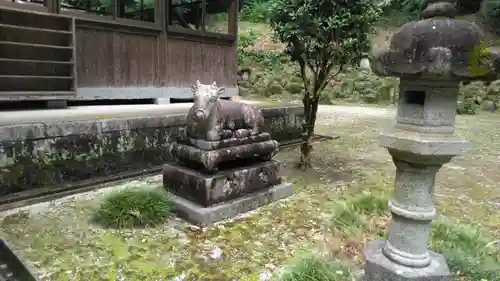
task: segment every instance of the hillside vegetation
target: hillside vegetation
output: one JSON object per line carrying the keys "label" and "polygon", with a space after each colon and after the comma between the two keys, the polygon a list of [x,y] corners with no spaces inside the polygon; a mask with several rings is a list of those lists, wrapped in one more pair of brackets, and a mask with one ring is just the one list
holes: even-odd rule
{"label": "hillside vegetation", "polygon": [[[297,66],[289,62],[287,56],[283,55],[284,46],[274,41],[272,31],[268,23],[270,8],[273,0],[247,0],[240,16],[238,51],[238,62],[240,69],[240,77],[239,86],[241,95],[248,98],[300,102],[303,92],[302,82],[298,73]],[[322,104],[358,103],[380,105],[387,105],[393,103],[397,98],[398,79],[381,78],[371,73],[365,61],[360,68],[350,68],[340,74],[330,82],[321,98]],[[373,48],[387,45],[394,30],[406,22],[418,19],[421,0],[395,0],[384,6],[381,18],[375,27],[371,40]],[[500,46],[500,40],[495,29],[500,27],[496,20],[500,18],[500,0],[484,0],[483,2],[471,1],[462,1],[458,4],[459,18],[475,22],[485,31],[485,43],[490,46]],[[482,83],[474,83],[461,88],[462,95],[457,106],[457,112],[461,114],[475,114],[479,110],[494,111],[500,108],[500,84],[496,82],[488,87]]]}

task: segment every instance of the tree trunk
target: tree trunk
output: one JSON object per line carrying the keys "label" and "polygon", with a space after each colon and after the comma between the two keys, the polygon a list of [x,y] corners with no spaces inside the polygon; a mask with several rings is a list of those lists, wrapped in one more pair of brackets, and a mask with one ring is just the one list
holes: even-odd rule
{"label": "tree trunk", "polygon": [[305,119],[302,125],[302,143],[300,147],[301,154],[300,161],[298,165],[304,171],[311,167],[311,161],[310,156],[312,149],[312,142],[314,134],[314,130],[319,101],[319,97],[320,96],[308,93],[305,93],[302,102],[303,100]]}

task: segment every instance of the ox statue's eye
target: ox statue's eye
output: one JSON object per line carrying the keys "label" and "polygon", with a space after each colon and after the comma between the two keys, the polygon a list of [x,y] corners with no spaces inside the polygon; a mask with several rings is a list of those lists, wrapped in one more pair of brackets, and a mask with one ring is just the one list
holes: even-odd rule
{"label": "ox statue's eye", "polygon": [[211,96],[210,99],[211,102],[215,102],[217,100],[217,96]]}

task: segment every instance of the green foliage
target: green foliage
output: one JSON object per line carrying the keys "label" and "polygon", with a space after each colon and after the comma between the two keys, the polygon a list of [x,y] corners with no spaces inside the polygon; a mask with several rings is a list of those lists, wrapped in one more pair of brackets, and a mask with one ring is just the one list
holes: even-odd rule
{"label": "green foliage", "polygon": [[438,221],[433,224],[431,235],[431,249],[444,255],[451,270],[455,273],[459,272],[460,277],[464,277],[468,280],[477,280],[500,281],[500,248],[496,245],[499,241],[495,241],[490,237],[487,236],[477,228],[471,226],[450,222]]}
{"label": "green foliage", "polygon": [[484,0],[483,7],[481,10],[481,15],[485,24],[487,24],[494,33],[500,34],[500,0]]}
{"label": "green foliage", "polygon": [[154,190],[142,189],[127,189],[112,194],[106,197],[94,214],[93,221],[105,227],[122,228],[142,227],[146,226],[150,227],[162,222],[171,214],[172,204],[166,193]]}
{"label": "green foliage", "polygon": [[[443,254],[450,268],[454,274],[459,273],[456,280],[477,280],[500,281],[500,248],[498,247],[500,241],[496,241],[477,228],[469,225],[464,225],[449,221],[441,221],[436,221],[432,224],[430,248],[438,253]],[[351,198],[341,204],[335,213],[336,222],[343,224],[344,229],[353,230],[360,230],[362,227],[371,217],[380,215],[387,211],[387,207],[388,199],[385,194],[374,194],[365,192],[357,196]]]}
{"label": "green foliage", "polygon": [[350,71],[341,74],[339,81],[331,91],[332,95],[329,99],[347,99],[372,104],[389,103],[395,100],[398,88],[398,79],[392,78],[386,78],[375,75],[371,72],[358,69],[351,69]]}
{"label": "green foliage", "polygon": [[270,9],[272,1],[268,0],[246,0],[240,15],[241,20],[250,22],[259,23],[267,22],[270,17]]}
{"label": "green foliage", "polygon": [[343,202],[338,206],[334,212],[334,216],[336,224],[340,225],[342,229],[352,232],[360,232],[368,219],[374,216],[383,214],[388,209],[388,198],[382,194],[374,194],[370,192],[362,192],[362,193]]}
{"label": "green foliage", "polygon": [[[112,13],[113,7],[113,1],[109,0],[97,0],[93,1],[83,0],[68,0],[66,1],[61,1],[75,8],[91,12],[106,13]],[[141,1],[131,0],[123,0],[119,5],[123,5],[125,12],[130,13],[137,12],[141,10],[153,9],[155,4],[154,0],[145,0]]]}
{"label": "green foliage", "polygon": [[298,64],[305,89],[303,101],[305,115],[303,129],[300,160],[298,166],[305,170],[311,166],[310,157],[311,145],[320,97],[331,79],[333,70],[336,69],[337,74],[344,68],[350,65],[359,65],[362,59],[371,48],[369,36],[372,32],[373,25],[378,19],[380,11],[376,3],[371,0],[340,0],[336,1],[326,0],[275,0],[272,5],[270,23],[276,38],[286,45],[285,53],[289,56],[290,60]]}
{"label": "green foliage", "polygon": [[333,262],[311,254],[300,258],[285,269],[283,273],[274,280],[277,281],[335,281],[354,280],[354,275],[351,271],[350,268],[339,263]]}
{"label": "green foliage", "polygon": [[477,13],[480,9],[480,8],[482,1],[483,0],[461,0],[457,2],[457,9],[458,13],[462,15],[469,14]]}
{"label": "green foliage", "polygon": [[238,38],[237,53],[237,61],[238,65],[243,66],[255,66],[263,68],[267,70],[272,70],[278,68],[280,68],[286,59],[281,52],[275,51],[263,51],[255,50],[252,48],[256,43],[258,38],[256,34],[251,30],[244,34],[240,33]]}
{"label": "green foliage", "polygon": [[412,20],[418,19],[422,6],[424,0],[392,0],[389,4],[382,7],[381,24],[386,24],[395,26],[399,26],[408,22]]}
{"label": "green foliage", "polygon": [[310,0],[277,0],[273,2],[270,22],[275,35],[279,40],[287,45],[286,53],[290,56],[292,61],[298,62],[301,68],[308,68],[315,76],[312,80],[318,83],[311,92],[315,94],[324,88],[327,79],[334,67],[340,68],[350,65],[359,65],[360,61],[371,48],[369,37],[372,31],[373,24],[378,18],[380,11],[376,5],[370,0],[329,1],[325,0],[314,1]]}
{"label": "green foliage", "polygon": [[464,100],[457,103],[457,108],[456,110],[457,114],[462,115],[475,115],[477,112],[478,107],[479,107],[475,101],[468,99]]}

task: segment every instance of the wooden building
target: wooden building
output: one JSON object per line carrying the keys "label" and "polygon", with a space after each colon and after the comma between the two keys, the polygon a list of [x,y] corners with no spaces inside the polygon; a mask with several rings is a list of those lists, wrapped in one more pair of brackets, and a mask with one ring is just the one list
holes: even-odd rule
{"label": "wooden building", "polygon": [[45,100],[50,104],[64,106],[65,100],[128,99],[153,99],[167,102],[172,98],[191,98],[189,87],[198,79],[205,84],[214,81],[226,88],[226,97],[237,94],[236,77],[236,47],[238,0],[33,0],[29,1],[9,0],[0,0],[0,101]]}

